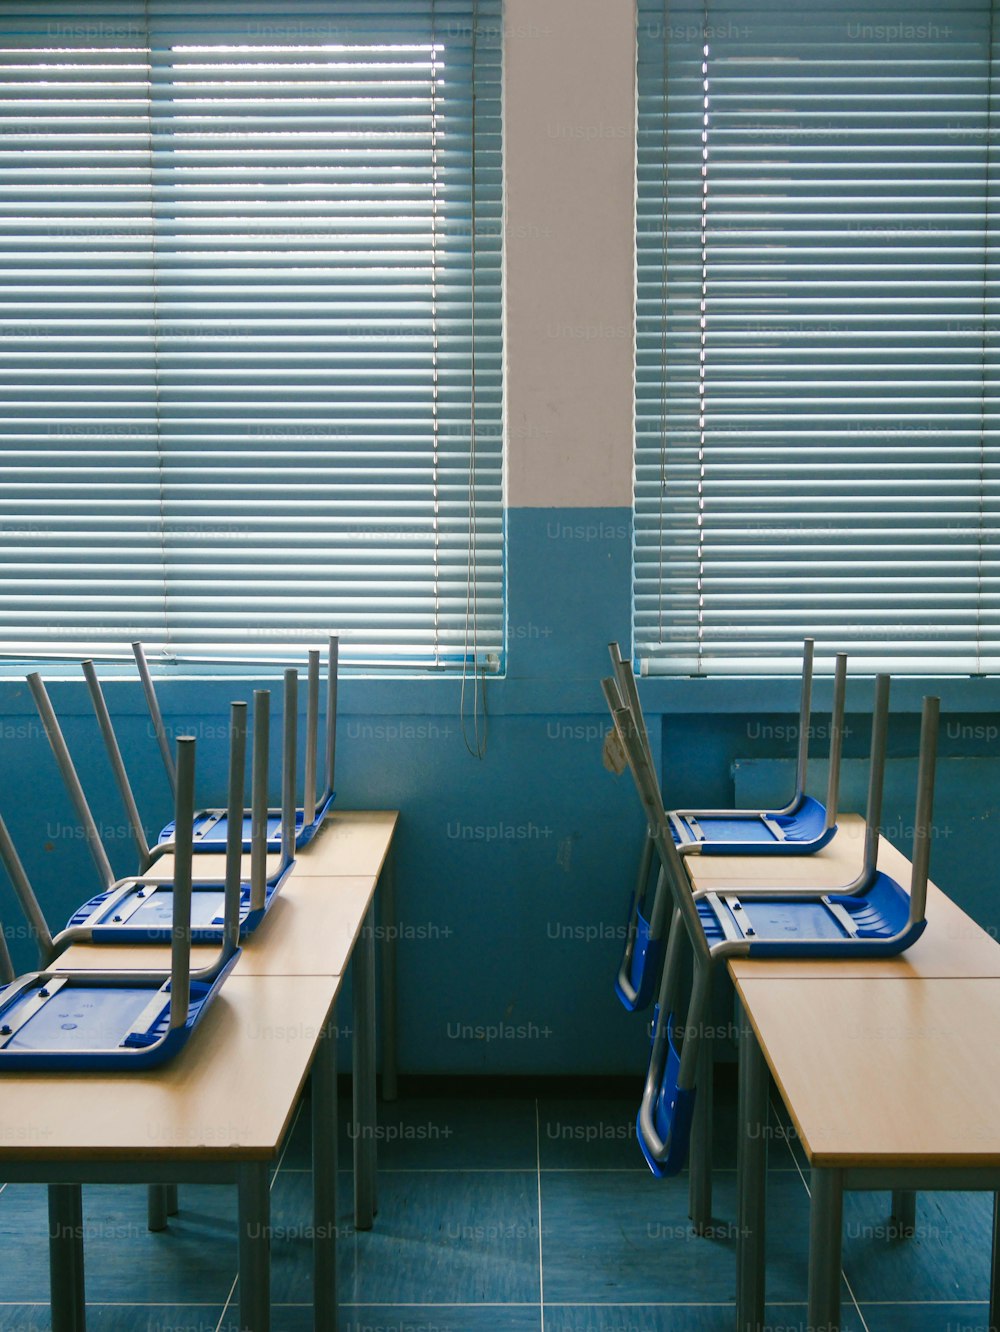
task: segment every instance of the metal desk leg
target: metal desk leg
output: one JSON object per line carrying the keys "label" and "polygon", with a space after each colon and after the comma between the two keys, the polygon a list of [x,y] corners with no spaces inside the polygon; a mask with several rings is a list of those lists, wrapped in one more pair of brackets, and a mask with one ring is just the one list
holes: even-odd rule
{"label": "metal desk leg", "polygon": [[376,1162],[375,1025],[374,909],[370,904],[353,955],[354,1038],[353,1043],[353,1089],[355,1196],[355,1225],[357,1230],[371,1230],[376,1209]]}
{"label": "metal desk leg", "polygon": [[696,1233],[703,1234],[710,1228],[712,1216],[712,1177],[713,1163],[712,1136],[713,1114],[713,1077],[714,1063],[713,1040],[703,1035],[697,1070],[695,1109],[690,1152],[689,1213]]}
{"label": "metal desk leg", "polygon": [[891,1213],[890,1217],[894,1227],[899,1233],[900,1237],[911,1238],[915,1232],[916,1220],[916,1193],[912,1190],[897,1189],[892,1191]]}
{"label": "metal desk leg", "polygon": [[749,1022],[740,1009],[738,1144],[737,1177],[737,1332],[756,1332],[764,1326],[767,1156],[767,1136],[769,1076],[767,1066]]}
{"label": "metal desk leg", "polygon": [[382,1053],[382,1099],[386,1102],[396,1101],[398,1092],[397,1081],[398,1062],[397,1058],[396,989],[397,944],[398,928],[395,885],[394,851],[391,844],[379,880],[378,894],[380,899],[383,938],[381,947]]}
{"label": "metal desk leg", "polygon": [[313,1193],[314,1327],[315,1332],[336,1332],[338,1322],[336,1264],[337,1218],[337,1180],[338,1158],[337,1125],[336,1030],[334,1010],[320,1039],[313,1062],[311,1077]]}
{"label": "metal desk leg", "polygon": [[994,1193],[993,1231],[992,1238],[990,1300],[988,1326],[995,1329],[1000,1329],[1000,1193]]}
{"label": "metal desk leg", "polygon": [[48,1187],[51,1317],[53,1332],[85,1332],[86,1322],[85,1301],[83,1219],[82,1212],[82,1189],[80,1185],[54,1185]]}
{"label": "metal desk leg", "polygon": [[240,1166],[238,1172],[239,1218],[238,1224],[239,1292],[239,1315],[242,1332],[270,1332],[270,1205],[268,1167],[266,1162],[250,1162]]}
{"label": "metal desk leg", "polygon": [[842,1257],[843,1186],[842,1172],[835,1169],[814,1168],[811,1172],[810,1230],[807,1322],[809,1326],[828,1332],[840,1332],[840,1292]]}

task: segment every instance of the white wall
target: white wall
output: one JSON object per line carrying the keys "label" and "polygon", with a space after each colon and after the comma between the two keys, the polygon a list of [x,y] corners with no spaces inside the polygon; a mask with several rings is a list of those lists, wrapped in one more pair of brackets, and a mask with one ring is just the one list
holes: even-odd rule
{"label": "white wall", "polygon": [[633,348],[634,344],[635,16],[633,0],[507,0],[505,9],[504,140],[506,183],[506,358],[508,503],[512,506],[631,506]]}

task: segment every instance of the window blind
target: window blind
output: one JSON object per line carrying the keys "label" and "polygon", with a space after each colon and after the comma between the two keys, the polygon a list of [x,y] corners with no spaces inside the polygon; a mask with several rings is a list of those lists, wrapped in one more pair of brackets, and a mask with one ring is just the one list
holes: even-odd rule
{"label": "window blind", "polygon": [[999,668],[996,235],[997,215],[997,17],[989,0],[886,0],[864,7],[838,0],[734,0],[730,3],[638,0],[638,213],[634,635],[636,653],[648,671],[693,674],[796,672],[804,635],[816,637],[818,654],[849,651],[854,668],[916,673],[989,673]]}
{"label": "window blind", "polygon": [[347,662],[433,669],[484,658],[502,649],[500,0],[283,0],[85,0],[11,0],[0,8],[0,646],[7,655],[118,654],[135,638],[176,659],[283,658],[288,648],[339,630]]}

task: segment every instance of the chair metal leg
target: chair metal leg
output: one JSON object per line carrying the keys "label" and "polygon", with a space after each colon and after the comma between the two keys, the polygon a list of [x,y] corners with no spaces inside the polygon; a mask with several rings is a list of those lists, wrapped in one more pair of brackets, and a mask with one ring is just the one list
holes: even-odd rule
{"label": "chair metal leg", "polygon": [[703,1037],[698,1061],[697,1090],[689,1162],[689,1214],[696,1233],[704,1234],[710,1229],[712,1217],[713,1123],[713,1075],[714,1071],[713,1042],[709,1037]]}

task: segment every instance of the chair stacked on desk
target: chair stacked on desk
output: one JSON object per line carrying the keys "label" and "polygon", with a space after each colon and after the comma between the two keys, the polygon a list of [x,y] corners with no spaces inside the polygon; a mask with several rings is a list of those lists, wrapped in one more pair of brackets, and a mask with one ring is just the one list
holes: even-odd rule
{"label": "chair stacked on desk", "polygon": [[[702,1044],[716,968],[731,957],[890,957],[908,948],[924,930],[939,702],[928,696],[923,704],[910,891],[876,868],[889,711],[889,676],[876,678],[864,862],[860,875],[837,891],[755,884],[734,892],[694,891],[683,864],[685,830],[691,823],[665,808],[631,667],[612,644],[614,675],[602,683],[623,758],[632,772],[649,830],[638,885],[633,895],[626,948],[616,987],[626,1006],[634,1010],[649,1002],[660,958],[658,997],[653,1016],[650,1061],[637,1120],[638,1138],[649,1167],[658,1177],[676,1174],[685,1164],[690,1138]],[[822,821],[825,831],[836,831],[830,807],[835,802],[843,712],[846,659],[839,657],[835,676],[830,786]],[[752,811],[713,811],[695,816],[695,826],[719,819],[729,831],[736,824],[766,823],[773,815]],[[641,898],[655,854],[660,864],[653,909],[645,916]],[[685,942],[693,958],[692,982],[681,1024]],[[755,839],[753,853],[781,853],[782,839]],[[801,808],[804,742],[800,736],[799,785],[791,809]],[[811,644],[807,644],[805,678],[811,675]],[[665,950],[661,942],[668,913],[671,921]],[[808,818],[815,828],[820,819],[811,811]],[[803,712],[803,730],[808,720],[808,705]]]}
{"label": "chair stacked on desk", "polygon": [[[5,825],[0,819],[0,855],[39,951],[39,971],[16,978],[5,941],[0,950],[0,1072],[6,1067],[98,1069],[152,1066],[178,1053],[237,960],[241,941],[259,925],[294,864],[296,847],[311,839],[333,800],[335,711],[327,714],[327,790],[319,802],[315,793],[319,719],[319,652],[310,652],[304,804],[296,810],[297,671],[285,671],[281,806],[275,810],[268,805],[270,693],[254,691],[251,802],[246,808],[247,702],[234,702],[231,706],[228,801],[221,809],[198,809],[195,800],[195,740],[179,737],[175,756],[169,744],[142,649],[136,654],[156,730],[174,794],[174,817],[153,847],[149,846],[94,663],[81,665],[138,855],[139,873],[116,879],[45,685],[37,672],[27,677],[32,696],[103,887],[75,910],[65,928],[53,934]],[[52,968],[64,950],[77,943],[108,944],[171,943],[170,974],[149,970],[55,972]],[[195,876],[198,851],[225,852],[223,879]],[[208,968],[191,973],[191,942],[219,942],[220,954]],[[337,639],[330,637],[328,705],[336,707]],[[168,874],[156,874],[157,865],[168,852],[174,860]],[[277,868],[268,874],[267,855],[272,848],[281,852]],[[250,852],[249,881],[243,882],[243,852]]]}

